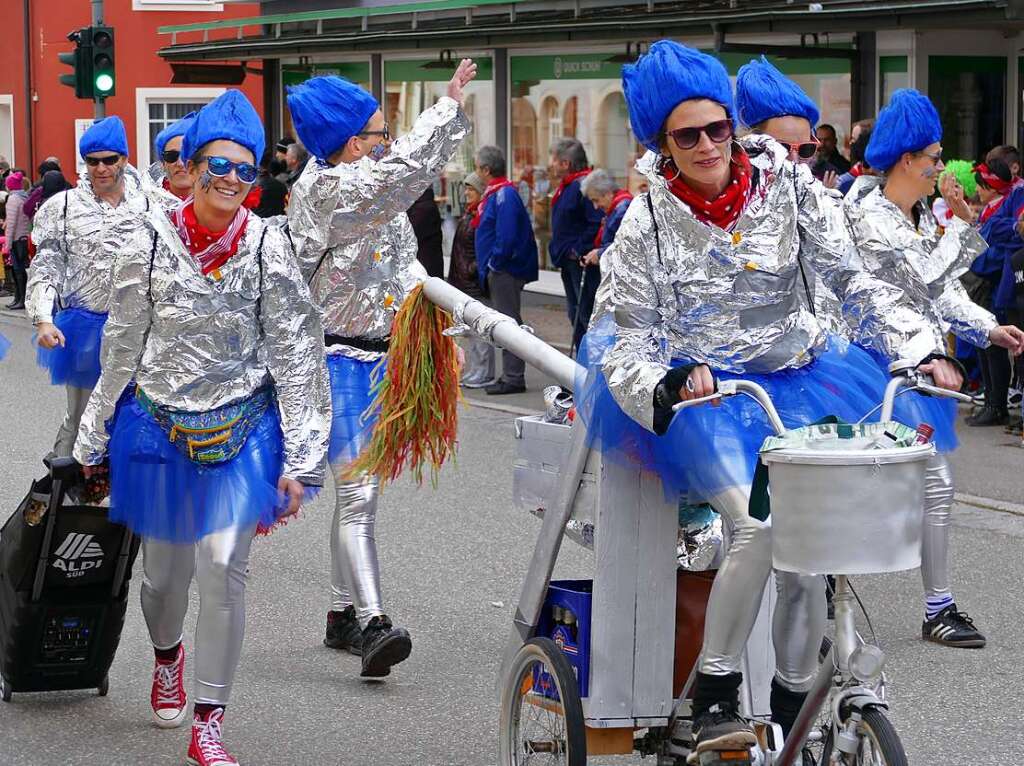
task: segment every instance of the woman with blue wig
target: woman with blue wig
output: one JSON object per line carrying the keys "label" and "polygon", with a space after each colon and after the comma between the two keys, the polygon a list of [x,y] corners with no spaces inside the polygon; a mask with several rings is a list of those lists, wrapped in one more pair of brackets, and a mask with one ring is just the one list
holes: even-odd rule
{"label": "woman with blue wig", "polygon": [[[695,753],[752,747],[755,734],[737,712],[742,657],[771,569],[770,521],[751,517],[748,508],[759,447],[771,430],[762,410],[745,396],[728,399],[718,407],[688,408],[672,419],[673,404],[713,394],[716,379],[743,378],[759,382],[772,396],[787,427],[796,427],[832,414],[853,422],[879,403],[887,380],[867,353],[822,330],[806,282],[818,273],[844,302],[844,310],[861,338],[919,361],[941,352],[941,340],[916,312],[904,306],[902,292],[856,269],[856,251],[848,234],[840,201],[813,178],[806,166],[793,164],[779,143],[760,133],[734,139],[734,109],[729,77],[717,59],[664,39],[623,72],[624,89],[634,135],[650,150],[637,164],[650,189],[633,201],[614,242],[604,255],[599,305],[580,353],[587,377],[578,384],[580,414],[605,457],[658,472],[667,493],[691,491],[712,503],[732,527],[731,545],[715,580],[706,614],[704,642],[694,692]],[[819,647],[827,616],[822,579],[780,572],[773,633],[777,664],[771,697],[773,718],[788,731],[817,671]]]}
{"label": "woman with blue wig", "polygon": [[333,410],[329,458],[335,484],[335,511],[330,530],[330,601],[324,645],[361,656],[361,676],[375,678],[389,675],[391,667],[410,656],[412,641],[406,629],[395,626],[383,608],[375,532],[379,484],[374,476],[347,477],[346,468],[368,443],[377,418],[367,412],[388,349],[394,317],[409,292],[428,276],[417,258],[417,241],[406,211],[448,164],[470,129],[470,120],[462,109],[463,89],[475,77],[476,65],[466,58],[457,66],[446,95],[420,115],[409,133],[393,141],[377,100],[362,88],[339,77],[317,77],[289,89],[288,104],[298,136],[313,155],[292,189],[288,212],[289,226],[303,272],[323,313]]}
{"label": "woman with blue wig", "polygon": [[321,486],[331,413],[320,322],[284,231],[254,216],[241,205],[258,172],[254,163],[264,150],[264,132],[259,115],[241,93],[232,89],[202,109],[184,134],[183,147],[193,185],[192,194],[169,212],[158,206],[111,232],[106,246],[118,251],[104,342],[103,372],[87,408],[73,454],[83,465],[96,466],[109,452],[112,520],[123,523],[143,538],[144,576],[141,591],[142,607],[156,655],[151,694],[152,719],[161,729],[181,726],[187,717],[182,636],[191,580],[196,579],[201,605],[195,637],[195,694],[188,762],[196,766],[238,766],[222,742],[222,722],[240,655],[245,621],[244,598],[251,541],[258,529],[266,530],[297,511],[306,489]]}
{"label": "woman with blue wig", "polygon": [[[986,248],[985,241],[971,224],[974,216],[957,181],[947,173],[940,182],[942,194],[954,215],[941,230],[925,199],[933,193],[942,171],[942,128],[937,111],[927,96],[909,88],[896,91],[880,112],[866,150],[866,161],[883,175],[858,177],[844,204],[865,269],[903,290],[913,307],[925,317],[939,336],[949,332],[982,349],[994,344],[1019,354],[1024,347],[1024,333],[1012,326],[1000,327],[993,314],[971,301],[959,279]],[[921,628],[923,639],[954,647],[983,647],[986,640],[967,614],[958,610],[949,583],[949,529],[954,493],[952,473],[944,453],[955,448],[956,403],[913,395],[901,396],[894,413],[901,422],[928,422],[935,430],[935,439],[940,452],[928,466],[926,477],[925,521],[921,570],[925,588],[925,618]],[[873,350],[882,369],[899,357]],[[954,382],[958,388],[962,380],[957,372]]]}

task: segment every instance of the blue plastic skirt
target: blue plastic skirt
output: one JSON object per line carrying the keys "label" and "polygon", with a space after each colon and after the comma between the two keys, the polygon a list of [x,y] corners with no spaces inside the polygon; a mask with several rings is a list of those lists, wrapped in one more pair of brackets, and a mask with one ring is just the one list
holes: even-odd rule
{"label": "blue plastic skirt", "polygon": [[233,526],[257,525],[266,529],[273,527],[286,508],[276,486],[282,471],[283,443],[277,408],[271,406],[252,431],[240,453],[229,462],[201,467],[183,455],[153,418],[141,408],[133,395],[126,395],[119,404],[112,428],[109,449],[111,480],[111,521],[125,524],[142,537],[177,543],[192,543],[211,533]]}
{"label": "blue plastic skirt", "polygon": [[327,361],[331,390],[333,415],[329,447],[329,459],[331,463],[349,463],[357,457],[370,440],[379,412],[367,412],[373,399],[373,388],[383,375],[385,367],[380,361],[362,361],[339,354],[328,354]]}
{"label": "blue plastic skirt", "polygon": [[3,359],[7,352],[11,344],[6,337],[0,334],[0,359]]}
{"label": "blue plastic skirt", "polygon": [[[586,367],[585,379],[577,382],[577,411],[587,426],[591,445],[601,450],[604,457],[631,467],[642,467],[660,474],[667,498],[687,492],[691,498],[708,498],[730,487],[751,485],[763,440],[774,433],[762,408],[750,397],[741,395],[724,399],[719,406],[704,405],[678,412],[665,435],[659,436],[643,428],[623,412],[609,392],[600,364],[614,340],[614,321],[606,320],[590,330],[583,340],[578,360]],[[743,374],[715,372],[716,379],[742,379],[758,383],[769,392],[786,428],[799,427],[832,415],[848,422],[858,421],[881,402],[887,379],[873,359],[861,349],[833,336],[826,350],[805,367],[768,374]],[[687,360],[674,360],[674,364],[683,365]]]}
{"label": "blue plastic skirt", "polygon": [[37,364],[50,372],[51,383],[55,385],[68,385],[80,388],[91,389],[97,384],[101,370],[100,354],[103,330],[107,317],[107,313],[98,313],[79,308],[70,308],[59,311],[54,320],[54,324],[65,336],[65,345],[47,349],[37,346]]}
{"label": "blue plastic skirt", "polygon": [[[927,423],[934,428],[933,442],[940,453],[950,452],[956,449],[959,443],[956,434],[957,404],[953,399],[927,396],[914,392],[905,392],[897,395],[894,406],[893,416],[895,420],[914,429],[922,423]],[[873,359],[887,377],[889,362],[880,354],[872,349],[866,351]]]}

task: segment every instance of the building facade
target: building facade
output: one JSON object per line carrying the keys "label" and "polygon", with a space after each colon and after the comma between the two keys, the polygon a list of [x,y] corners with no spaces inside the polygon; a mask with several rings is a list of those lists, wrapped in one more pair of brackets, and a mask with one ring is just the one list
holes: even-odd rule
{"label": "building facade", "polygon": [[[26,169],[34,179],[36,166],[48,156],[57,156],[66,175],[72,178],[81,164],[77,154],[77,137],[94,119],[94,103],[75,98],[73,89],[60,83],[58,78],[72,69],[58,60],[58,54],[74,50],[67,33],[91,24],[91,8],[89,0],[7,0],[4,5],[7,35],[0,49],[0,153],[15,167]],[[121,116],[126,125],[132,162],[144,167],[153,159],[152,140],[163,127],[223,93],[224,85],[172,85],[172,66],[156,53],[165,41],[158,28],[175,23],[223,21],[252,15],[260,9],[257,3],[224,3],[208,0],[106,0],[103,21],[115,29],[116,95],[106,100],[106,114]],[[262,109],[263,83],[259,76],[248,75],[239,87]],[[216,32],[208,39],[217,40]]]}

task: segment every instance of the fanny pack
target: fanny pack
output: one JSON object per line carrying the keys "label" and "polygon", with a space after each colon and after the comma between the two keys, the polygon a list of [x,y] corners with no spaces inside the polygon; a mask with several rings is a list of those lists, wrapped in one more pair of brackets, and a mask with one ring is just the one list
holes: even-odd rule
{"label": "fanny pack", "polygon": [[202,465],[215,465],[229,461],[238,455],[255,426],[274,402],[274,396],[270,388],[261,389],[241,401],[223,406],[207,412],[195,413],[176,410],[154,403],[141,389],[136,388],[136,398],[140,405],[160,426],[183,455],[193,462]]}

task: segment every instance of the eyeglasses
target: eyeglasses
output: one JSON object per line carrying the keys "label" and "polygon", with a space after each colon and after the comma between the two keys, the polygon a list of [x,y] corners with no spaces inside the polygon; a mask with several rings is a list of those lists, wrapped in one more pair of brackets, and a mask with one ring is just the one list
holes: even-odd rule
{"label": "eyeglasses", "polygon": [[713,143],[722,143],[733,137],[733,124],[730,118],[709,123],[703,126],[679,128],[671,131],[667,131],[666,135],[671,137],[680,150],[689,150],[696,146],[700,140],[702,134],[706,134]]}
{"label": "eyeglasses", "polygon": [[357,134],[357,136],[362,137],[378,135],[382,137],[384,141],[389,141],[391,137],[389,126],[386,121],[382,130],[374,131],[362,131]]}
{"label": "eyeglasses", "polygon": [[88,156],[84,158],[86,164],[90,167],[98,167],[101,163],[106,166],[111,167],[117,164],[121,157],[121,155],[111,155],[113,156],[97,157]]}
{"label": "eyeglasses", "polygon": [[210,174],[216,177],[227,177],[234,169],[238,178],[242,183],[249,184],[254,182],[258,174],[258,169],[254,164],[246,162],[236,163],[224,157],[216,156],[205,156],[196,158],[195,162],[206,160]]}
{"label": "eyeglasses", "polygon": [[179,161],[181,153],[179,150],[165,150],[161,155],[162,161],[169,164],[175,163]]}
{"label": "eyeglasses", "polygon": [[933,165],[937,165],[941,161],[942,157],[941,149],[939,152],[933,154],[922,151],[918,153],[919,156],[926,157],[931,161]]}
{"label": "eyeglasses", "polygon": [[815,141],[793,144],[783,141],[777,141],[781,146],[785,148],[788,154],[792,154],[795,150],[799,158],[804,159],[810,159],[815,156],[820,146],[820,141]]}

